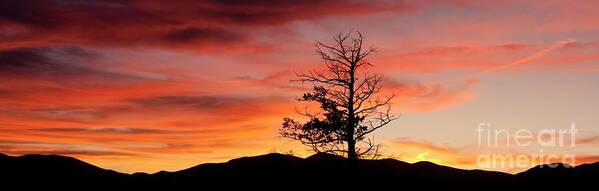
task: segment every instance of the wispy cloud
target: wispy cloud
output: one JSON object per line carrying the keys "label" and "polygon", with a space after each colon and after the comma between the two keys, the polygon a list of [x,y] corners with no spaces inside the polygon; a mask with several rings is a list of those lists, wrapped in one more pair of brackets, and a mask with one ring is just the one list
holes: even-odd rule
{"label": "wispy cloud", "polygon": [[596,135],[594,136],[579,138],[576,140],[576,144],[584,144],[582,145],[589,144],[594,144],[599,143],[599,135]]}
{"label": "wispy cloud", "polygon": [[77,133],[88,134],[86,133],[95,134],[93,133],[100,134],[173,134],[186,133],[186,131],[168,130],[164,129],[150,128],[143,128],[121,127],[85,127],[81,128],[48,128],[30,129],[28,130],[41,132],[60,133]]}
{"label": "wispy cloud", "polygon": [[500,65],[491,67],[475,73],[471,74],[466,77],[469,79],[476,78],[486,73],[494,72],[507,69],[528,63],[533,61],[551,52],[561,48],[569,44],[577,42],[575,40],[571,39],[567,39],[565,40],[561,40],[557,42],[550,46],[540,50],[530,55],[520,59],[514,61],[510,63]]}

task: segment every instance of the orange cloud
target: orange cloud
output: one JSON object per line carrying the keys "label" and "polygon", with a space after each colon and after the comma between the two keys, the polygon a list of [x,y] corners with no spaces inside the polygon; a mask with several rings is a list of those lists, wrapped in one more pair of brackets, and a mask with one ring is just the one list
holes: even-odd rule
{"label": "orange cloud", "polygon": [[474,99],[476,96],[467,90],[473,83],[466,84],[455,89],[445,89],[443,85],[439,83],[427,84],[408,82],[403,82],[390,79],[385,82],[384,88],[393,93],[396,97],[393,101],[398,106],[400,110],[410,112],[430,112],[458,105],[464,102]]}
{"label": "orange cloud", "polygon": [[406,139],[398,139],[391,141],[391,145],[395,146],[413,148],[420,148],[422,149],[440,153],[447,154],[457,154],[459,153],[459,149],[450,147],[446,147],[433,144],[429,142],[422,142]]}
{"label": "orange cloud", "polygon": [[595,155],[581,155],[583,156],[578,155],[575,160],[577,164],[575,165],[580,165],[590,163],[595,163],[599,161],[599,156]]}
{"label": "orange cloud", "polygon": [[382,148],[391,153],[395,153],[395,157],[401,160],[410,162],[427,161],[434,162],[440,164],[462,167],[463,168],[476,168],[476,156],[473,154],[465,151],[461,148],[435,144],[430,142],[413,140],[404,138],[387,141],[383,145],[385,146]]}

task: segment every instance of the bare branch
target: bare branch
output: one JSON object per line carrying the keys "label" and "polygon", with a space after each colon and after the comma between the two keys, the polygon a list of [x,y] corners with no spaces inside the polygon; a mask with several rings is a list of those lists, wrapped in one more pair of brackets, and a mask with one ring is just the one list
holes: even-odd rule
{"label": "bare branch", "polygon": [[[301,74],[296,74],[298,82],[314,84],[314,92],[306,93],[298,101],[319,102],[322,112],[312,113],[306,110],[297,113],[310,119],[306,122],[300,123],[285,117],[280,134],[284,137],[290,138],[310,147],[316,152],[322,152],[338,154],[346,154],[350,158],[377,157],[379,145],[375,144],[374,139],[364,137],[398,118],[390,114],[390,102],[394,96],[382,98],[378,95],[381,90],[382,75],[376,74],[369,74],[361,70],[373,65],[366,59],[376,50],[372,48],[364,48],[364,36],[359,31],[355,33],[339,33],[333,37],[334,43],[328,44],[317,41],[314,46],[316,53],[324,64],[323,70],[316,70]],[[386,111],[378,111],[382,107],[386,107]]]}

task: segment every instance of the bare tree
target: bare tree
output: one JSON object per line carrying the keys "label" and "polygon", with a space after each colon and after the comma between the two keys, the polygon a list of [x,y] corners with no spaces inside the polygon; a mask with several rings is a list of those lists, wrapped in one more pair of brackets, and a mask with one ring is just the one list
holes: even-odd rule
{"label": "bare tree", "polygon": [[378,156],[379,145],[374,143],[373,137],[367,137],[367,135],[388,124],[398,117],[390,114],[390,102],[394,95],[383,97],[378,95],[381,90],[382,75],[368,72],[365,70],[373,66],[366,58],[375,52],[375,48],[367,48],[363,47],[364,38],[360,32],[353,33],[340,33],[334,37],[334,43],[328,44],[316,42],[315,47],[316,52],[325,65],[327,69],[314,71],[303,74],[297,74],[299,82],[313,84],[313,91],[304,94],[298,101],[314,102],[319,103],[321,112],[312,113],[307,110],[299,113],[309,118],[308,122],[302,123],[290,118],[285,118],[279,133],[284,137],[299,141],[303,144],[311,147],[316,152],[323,152],[344,155],[350,159],[354,159]]}

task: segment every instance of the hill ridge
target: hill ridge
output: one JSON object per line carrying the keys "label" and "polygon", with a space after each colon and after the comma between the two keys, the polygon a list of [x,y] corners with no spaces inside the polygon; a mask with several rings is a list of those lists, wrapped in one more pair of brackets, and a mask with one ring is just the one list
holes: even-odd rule
{"label": "hill ridge", "polygon": [[585,180],[593,179],[599,176],[599,163],[585,164],[570,168],[541,168],[536,166],[526,171],[516,174],[475,169],[471,170],[461,169],[428,162],[407,163],[396,159],[360,160],[355,161],[343,160],[337,156],[322,154],[317,154],[304,158],[288,155],[275,153],[237,158],[221,163],[204,163],[185,169],[171,172],[163,171],[151,174],[145,173],[137,173],[127,174],[99,167],[69,156],[31,154],[20,156],[9,156],[5,157],[0,153],[3,160],[0,160],[0,177],[8,177],[8,183],[40,182],[49,185],[63,186],[70,183],[74,185],[87,184],[101,185],[105,187],[170,187],[187,186],[197,184],[210,185],[223,180],[230,180],[234,182],[249,184],[258,183],[265,180],[270,180],[282,183],[309,177],[316,180],[326,179],[330,181],[341,180],[357,180],[374,176],[382,180],[393,179],[408,185],[417,184],[425,182],[432,185],[447,185],[451,186],[462,185],[533,185],[537,184],[541,185],[547,181],[562,180],[569,180],[575,177],[578,182],[594,182]]}

